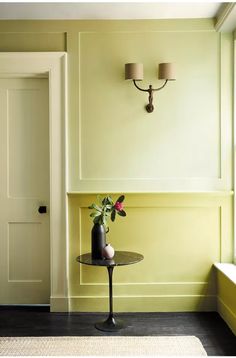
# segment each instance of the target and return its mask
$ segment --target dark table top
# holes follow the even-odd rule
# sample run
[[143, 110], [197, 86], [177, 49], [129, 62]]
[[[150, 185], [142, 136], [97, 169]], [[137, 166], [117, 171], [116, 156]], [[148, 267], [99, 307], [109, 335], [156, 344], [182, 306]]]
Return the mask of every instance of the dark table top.
[[121, 251], [116, 251], [114, 257], [111, 259], [101, 259], [103, 260], [92, 259], [91, 254], [92, 253], [87, 253], [79, 256], [75, 259], [79, 262], [83, 264], [99, 266], [106, 266], [104, 267], [113, 266], [119, 266], [133, 264], [143, 260], [144, 256], [140, 254], [135, 252]]

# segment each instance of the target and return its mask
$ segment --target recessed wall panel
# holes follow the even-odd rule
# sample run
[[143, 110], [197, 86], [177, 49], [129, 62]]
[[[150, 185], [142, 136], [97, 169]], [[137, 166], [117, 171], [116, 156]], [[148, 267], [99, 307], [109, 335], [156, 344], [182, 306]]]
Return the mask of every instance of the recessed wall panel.
[[[232, 214], [232, 193], [163, 193], [149, 194], [127, 194], [124, 202], [127, 216], [124, 218], [117, 216], [115, 222], [109, 222], [110, 231], [107, 235], [107, 242], [112, 244], [115, 250], [134, 251], [144, 255], [144, 260], [136, 264], [114, 268], [113, 278], [114, 286], [114, 302], [117, 311], [146, 311], [215, 310], [214, 302], [216, 290], [213, 263], [218, 262], [231, 262], [233, 249]], [[73, 307], [80, 311], [93, 310], [106, 310], [108, 287], [108, 277], [106, 268], [78, 264], [75, 259], [78, 255], [91, 251], [91, 230], [93, 226], [88, 207], [91, 203], [96, 202], [96, 195], [90, 194], [75, 194], [69, 196], [70, 218], [70, 252], [69, 256], [70, 268], [70, 294], [73, 299]], [[114, 199], [119, 195], [111, 194]], [[102, 304], [94, 304], [96, 300]]]
[[[44, 255], [45, 251], [45, 239], [41, 223], [9, 223], [8, 244], [8, 262], [9, 272], [8, 277], [10, 281], [36, 281], [44, 279], [42, 274], [45, 270], [45, 265], [48, 265], [48, 259]], [[43, 256], [45, 261], [42, 261]]]
[[[221, 150], [220, 85], [220, 34], [212, 32], [173, 32], [132, 32], [80, 33], [80, 40], [80, 140], [80, 178], [85, 182], [90, 179], [95, 181], [110, 180], [118, 184], [119, 180], [144, 180], [173, 179], [173, 187], [176, 179], [217, 179], [221, 177], [220, 154]], [[157, 65], [162, 62], [175, 62], [177, 70], [177, 80], [169, 82], [165, 88], [159, 92], [154, 93], [154, 112], [150, 114], [144, 110], [148, 100], [148, 94], [137, 90], [131, 81], [124, 81], [124, 64], [129, 62], [140, 62], [144, 64], [144, 81], [139, 82], [140, 87], [145, 88], [152, 84], [154, 88], [161, 86], [164, 82], [157, 79]]]
[[[109, 225], [110, 230], [107, 236], [107, 242], [111, 244], [117, 250], [136, 251], [143, 254], [145, 259], [138, 264], [115, 269], [115, 282], [122, 284], [136, 283], [157, 284], [168, 282], [202, 282], [206, 280], [212, 263], [220, 261], [221, 234], [220, 229], [221, 214], [219, 208], [215, 207], [190, 207], [186, 208], [181, 207], [160, 207], [152, 208], [148, 207], [142, 208], [131, 208], [127, 207], [127, 217], [123, 218], [117, 217], [116, 222]], [[84, 208], [81, 211], [81, 248], [82, 252], [89, 252], [91, 248], [90, 236], [91, 222], [88, 209]], [[82, 264], [81, 269], [81, 275], [82, 283], [96, 283], [107, 282], [107, 272], [96, 267], [88, 267]]]

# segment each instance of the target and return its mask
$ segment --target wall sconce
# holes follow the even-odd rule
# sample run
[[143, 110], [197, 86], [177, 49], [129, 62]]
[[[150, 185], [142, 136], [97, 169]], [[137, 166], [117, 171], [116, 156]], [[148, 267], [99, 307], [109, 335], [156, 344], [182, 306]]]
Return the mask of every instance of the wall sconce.
[[145, 107], [148, 113], [149, 113], [153, 112], [154, 108], [153, 103], [153, 92], [158, 91], [162, 89], [166, 86], [167, 82], [171, 80], [175, 80], [175, 68], [173, 63], [163, 63], [159, 64], [159, 72], [158, 79], [160, 79], [165, 80], [164, 84], [158, 88], [154, 88], [150, 84], [148, 89], [144, 89], [140, 88], [137, 84], [136, 81], [142, 81], [143, 79], [143, 64], [139, 63], [128, 63], [126, 64], [125, 65], [125, 79], [128, 80], [133, 80], [133, 82], [136, 88], [141, 91], [150, 93], [149, 94], [149, 102]]

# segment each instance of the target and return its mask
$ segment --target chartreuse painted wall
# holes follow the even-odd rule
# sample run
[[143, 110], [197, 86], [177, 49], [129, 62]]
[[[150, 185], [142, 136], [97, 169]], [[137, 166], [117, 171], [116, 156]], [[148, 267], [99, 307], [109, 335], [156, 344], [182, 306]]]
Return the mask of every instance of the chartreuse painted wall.
[[[68, 121], [67, 125], [68, 161], [68, 215], [69, 247], [68, 268], [70, 311], [106, 311], [108, 307], [108, 291], [106, 271], [100, 268], [81, 266], [75, 261], [75, 257], [90, 250], [90, 233], [92, 225], [87, 207], [96, 200], [96, 193], [110, 194], [115, 198], [122, 192], [126, 195], [125, 201], [127, 216], [111, 224], [107, 240], [118, 250], [131, 250], [142, 253], [146, 259], [137, 264], [114, 269], [114, 310], [119, 311], [179, 311], [216, 310], [216, 288], [212, 264], [217, 261], [231, 262], [233, 255], [232, 215], [233, 211], [232, 172], [232, 101], [233, 35], [216, 33], [213, 19], [199, 20], [101, 21], [0, 21], [0, 51], [68, 51]], [[156, 87], [162, 84], [156, 77], [157, 64], [163, 62], [176, 62], [177, 81], [170, 82], [162, 91], [154, 94], [154, 112], [150, 115], [143, 109], [147, 102], [147, 95], [136, 90], [131, 82], [124, 80], [124, 65], [128, 62], [143, 62], [145, 70], [145, 79], [141, 85], [146, 87], [151, 83]]]
[[[135, 251], [143, 253], [145, 258], [142, 262], [130, 266], [117, 268], [114, 272], [115, 288], [115, 310], [120, 311], [179, 311], [216, 310], [216, 293], [214, 272], [212, 270], [212, 264], [217, 261], [230, 261], [232, 254], [232, 194], [220, 193], [205, 194], [197, 193], [177, 193], [137, 194], [126, 194], [126, 204], [127, 218], [117, 218], [117, 222], [111, 224], [108, 239], [117, 249]], [[91, 194], [78, 195], [70, 195], [70, 226], [71, 248], [70, 253], [71, 273], [70, 281], [71, 305], [72, 310], [101, 311], [107, 310], [107, 275], [104, 269], [95, 267], [79, 266], [74, 263], [75, 253], [84, 253], [90, 251], [90, 243], [89, 238], [91, 227], [87, 206], [97, 198]]]

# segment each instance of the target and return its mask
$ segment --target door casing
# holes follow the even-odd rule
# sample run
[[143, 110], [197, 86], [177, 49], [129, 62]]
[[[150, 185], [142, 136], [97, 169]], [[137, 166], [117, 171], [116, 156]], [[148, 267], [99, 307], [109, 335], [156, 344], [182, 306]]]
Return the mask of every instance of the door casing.
[[50, 190], [50, 276], [51, 283], [50, 291], [50, 310], [53, 312], [65, 312], [69, 310], [68, 289], [68, 251], [67, 218], [67, 200], [66, 196], [67, 188], [67, 144], [66, 140], [67, 136], [67, 54], [64, 52], [12, 52], [8, 53], [0, 53], [0, 78], [18, 77], [48, 77], [49, 85], [49, 136]]

